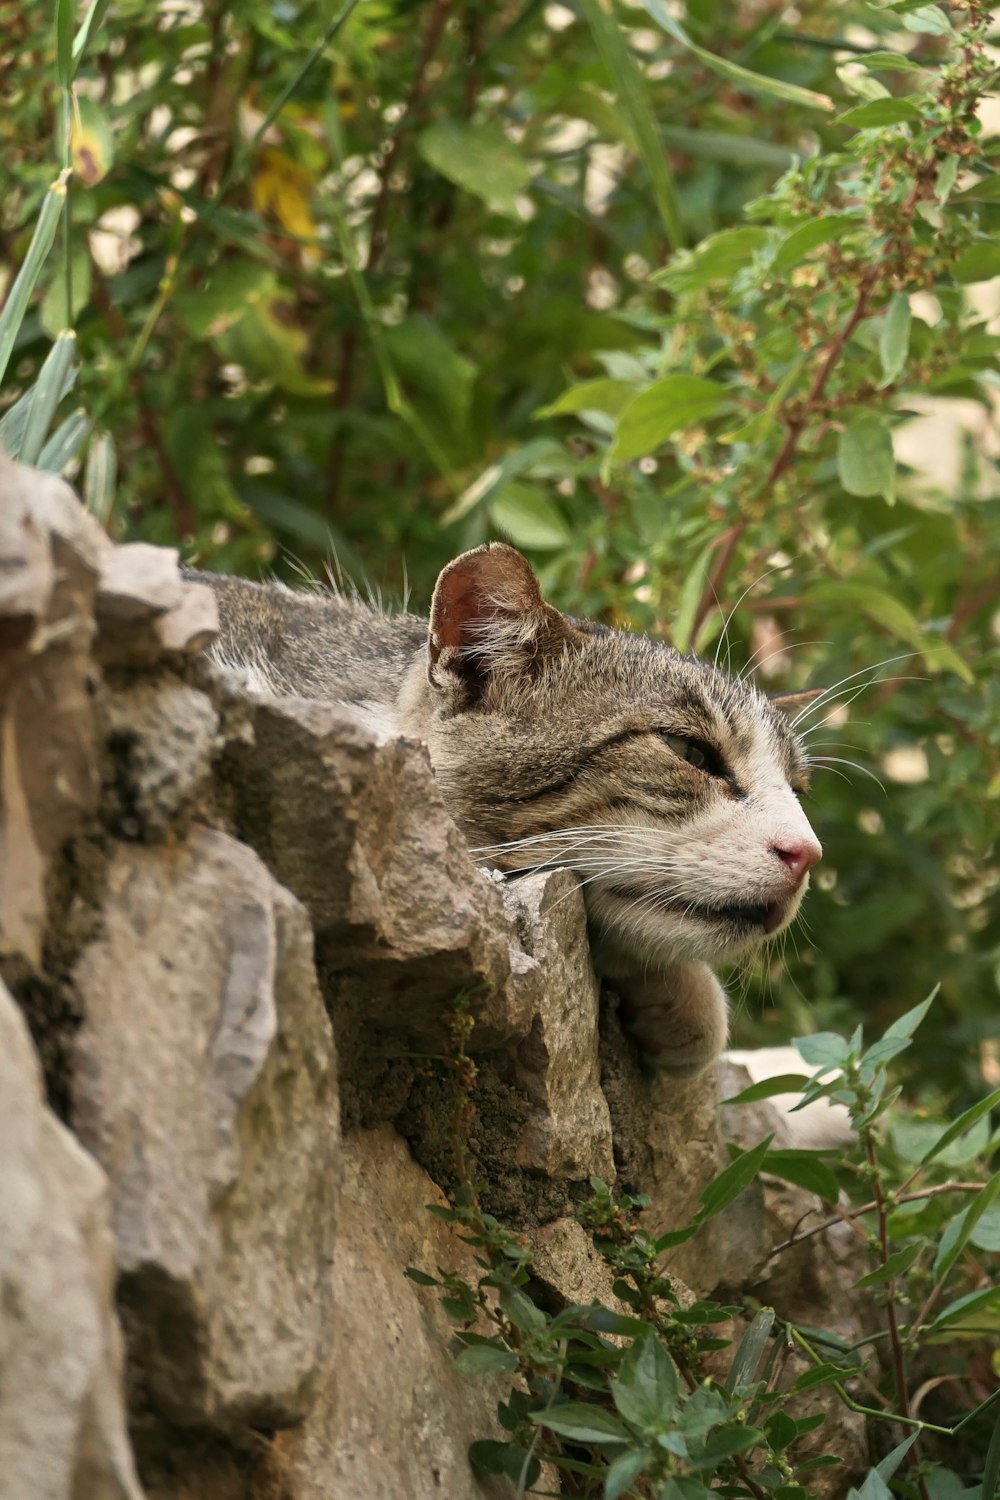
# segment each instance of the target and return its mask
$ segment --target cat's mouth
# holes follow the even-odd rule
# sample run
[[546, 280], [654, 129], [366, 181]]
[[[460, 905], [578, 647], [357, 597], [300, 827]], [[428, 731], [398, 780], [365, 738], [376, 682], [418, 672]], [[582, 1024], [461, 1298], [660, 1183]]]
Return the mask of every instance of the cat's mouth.
[[674, 912], [686, 918], [692, 918], [716, 925], [723, 923], [736, 926], [748, 931], [755, 930], [767, 935], [777, 932], [785, 923], [789, 914], [789, 902], [777, 900], [760, 902], [705, 903], [658, 893], [652, 899], [648, 891], [630, 890], [621, 886], [613, 888], [615, 895], [632, 902], [641, 897], [647, 909]]

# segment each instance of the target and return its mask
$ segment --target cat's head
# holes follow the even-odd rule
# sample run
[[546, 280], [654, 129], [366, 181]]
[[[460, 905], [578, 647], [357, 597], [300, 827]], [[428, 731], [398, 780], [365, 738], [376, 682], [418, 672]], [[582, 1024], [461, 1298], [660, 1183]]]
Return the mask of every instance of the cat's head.
[[604, 966], [613, 972], [615, 958], [652, 963], [731, 956], [782, 930], [793, 919], [821, 848], [798, 800], [808, 785], [807, 758], [782, 706], [755, 688], [648, 637], [570, 619], [544, 602], [530, 565], [514, 548], [493, 543], [458, 557], [440, 575], [433, 600], [426, 663], [408, 681], [401, 704], [403, 722], [424, 737], [450, 809], [482, 863], [512, 872], [564, 865], [580, 874], [592, 923], [605, 947]]

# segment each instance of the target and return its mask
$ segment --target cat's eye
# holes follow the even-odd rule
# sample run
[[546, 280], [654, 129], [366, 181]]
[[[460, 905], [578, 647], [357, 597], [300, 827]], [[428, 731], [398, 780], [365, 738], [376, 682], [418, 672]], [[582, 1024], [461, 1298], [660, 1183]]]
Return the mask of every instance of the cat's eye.
[[662, 732], [661, 737], [674, 753], [693, 766], [714, 776], [724, 776], [728, 774], [722, 758], [714, 748], [706, 742], [696, 738]]

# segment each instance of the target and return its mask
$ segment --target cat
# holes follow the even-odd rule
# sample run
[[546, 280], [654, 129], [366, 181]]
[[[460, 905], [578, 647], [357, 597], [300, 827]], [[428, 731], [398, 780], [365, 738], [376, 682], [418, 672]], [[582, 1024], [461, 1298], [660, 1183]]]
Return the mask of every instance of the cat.
[[808, 759], [789, 718], [804, 696], [768, 698], [753, 686], [647, 636], [565, 616], [545, 601], [528, 560], [507, 544], [491, 543], [460, 555], [441, 571], [428, 622], [407, 614], [387, 615], [346, 597], [201, 574], [219, 594], [221, 629], [213, 655], [259, 690], [343, 701], [381, 735], [403, 734], [424, 740], [447, 806], [478, 861], [511, 874], [566, 865], [583, 883], [596, 969], [619, 999], [639, 1044], [656, 1064], [683, 1078], [713, 1064], [727, 1040], [727, 1001], [711, 965], [751, 950], [792, 922], [822, 849], [798, 800], [808, 788]]

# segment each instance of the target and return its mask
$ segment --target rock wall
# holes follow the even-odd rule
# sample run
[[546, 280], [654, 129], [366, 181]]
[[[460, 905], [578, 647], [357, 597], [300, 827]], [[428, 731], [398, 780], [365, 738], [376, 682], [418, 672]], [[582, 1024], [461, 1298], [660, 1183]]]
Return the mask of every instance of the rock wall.
[[[476, 1017], [469, 1045], [479, 1068], [468, 1144], [488, 1209], [529, 1237], [535, 1277], [550, 1301], [612, 1300], [608, 1275], [571, 1211], [592, 1173], [650, 1193], [653, 1228], [684, 1223], [720, 1160], [717, 1080], [677, 1084], [643, 1072], [591, 970], [581, 896], [565, 871], [499, 885], [476, 869], [444, 806], [420, 744], [378, 741], [336, 705], [256, 697], [214, 672], [202, 654], [215, 629], [212, 591], [182, 580], [172, 550], [111, 544], [61, 481], [14, 465], [0, 453], [0, 1235], [0, 1500], [474, 1500], [511, 1493], [476, 1481], [465, 1458], [469, 1441], [492, 1434], [504, 1379], [467, 1381], [452, 1370], [450, 1329], [433, 1292], [404, 1278], [405, 1266], [474, 1271], [470, 1250], [427, 1208], [455, 1184], [455, 1082], [441, 1059], [460, 997]], [[806, 1194], [753, 1190], [678, 1255], [673, 1269], [699, 1293], [756, 1280], [767, 1299], [769, 1248], [812, 1203]], [[813, 1321], [829, 1318], [840, 1288], [809, 1240], [780, 1274], [810, 1288]], [[728, 1121], [757, 1139], [760, 1119]]]

